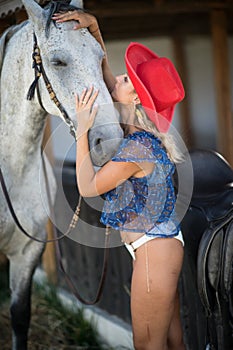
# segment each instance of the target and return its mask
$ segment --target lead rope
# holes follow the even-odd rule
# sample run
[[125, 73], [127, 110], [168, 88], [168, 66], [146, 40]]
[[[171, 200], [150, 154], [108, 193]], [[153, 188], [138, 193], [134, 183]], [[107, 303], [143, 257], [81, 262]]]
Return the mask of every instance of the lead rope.
[[71, 230], [75, 228], [79, 218], [79, 215], [81, 203], [81, 195], [79, 198], [78, 204], [74, 213], [70, 224], [67, 230], [64, 234], [59, 237], [54, 238], [56, 239], [42, 240], [37, 238], [28, 233], [23, 227], [19, 221], [16, 214], [7, 190], [5, 182], [1, 168], [0, 169], [0, 180], [2, 189], [11, 214], [18, 228], [29, 238], [40, 243], [45, 243], [54, 242], [63, 239], [64, 237], [68, 237], [68, 236], [71, 231]]

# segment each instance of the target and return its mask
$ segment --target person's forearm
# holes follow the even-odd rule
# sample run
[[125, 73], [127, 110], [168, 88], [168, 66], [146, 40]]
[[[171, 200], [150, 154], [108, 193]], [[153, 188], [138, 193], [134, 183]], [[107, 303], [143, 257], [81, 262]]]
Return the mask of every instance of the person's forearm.
[[85, 197], [92, 196], [96, 196], [97, 194], [96, 192], [94, 180], [95, 176], [95, 172], [90, 156], [88, 140], [88, 133], [86, 132], [79, 136], [77, 134], [76, 157], [76, 175], [78, 187], [80, 195]]
[[102, 48], [105, 54], [105, 57], [103, 58], [102, 67], [104, 80], [110, 93], [111, 93], [115, 85], [116, 81], [116, 79], [114, 75], [113, 75], [108, 62], [107, 54], [105, 45], [99, 28], [97, 21], [95, 23], [90, 26], [88, 28], [90, 32], [97, 41], [98, 41]]
[[91, 33], [94, 38], [98, 41], [102, 48], [105, 53], [106, 53], [106, 48], [103, 40], [102, 35], [100, 31], [99, 26], [97, 20], [95, 22], [88, 27], [89, 32]]
[[105, 83], [106, 84], [108, 89], [110, 93], [112, 92], [116, 83], [116, 79], [114, 75], [113, 75], [108, 63], [107, 57], [104, 57], [102, 64], [103, 75]]

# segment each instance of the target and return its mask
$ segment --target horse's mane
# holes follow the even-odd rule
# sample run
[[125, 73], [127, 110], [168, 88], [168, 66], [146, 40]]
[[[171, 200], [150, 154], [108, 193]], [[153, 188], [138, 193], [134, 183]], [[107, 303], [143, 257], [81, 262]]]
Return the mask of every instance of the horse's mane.
[[[28, 21], [25, 21], [21, 23], [20, 24], [11, 26], [5, 30], [1, 37], [0, 38], [0, 80], [1, 78], [1, 72], [4, 59], [6, 46], [8, 42], [16, 32], [17, 32], [23, 27], [27, 24]], [[0, 97], [0, 108], [1, 106], [1, 95]]]
[[6, 46], [8, 42], [17, 31], [18, 31], [27, 24], [28, 21], [25, 21], [17, 25], [13, 25], [6, 29], [0, 38], [0, 76], [1, 74], [1, 70], [3, 62], [5, 51]]
[[55, 13], [65, 11], [63, 12], [69, 11], [80, 10], [84, 12], [85, 11], [81, 8], [75, 7], [77, 6], [70, 5], [71, 0], [52, 0], [52, 1], [47, 4], [46, 3], [45, 9], [48, 9], [49, 13], [46, 25], [46, 33], [47, 37], [49, 34], [49, 30], [51, 22], [56, 26], [56, 22], [53, 20], [52, 19], [53, 14]]

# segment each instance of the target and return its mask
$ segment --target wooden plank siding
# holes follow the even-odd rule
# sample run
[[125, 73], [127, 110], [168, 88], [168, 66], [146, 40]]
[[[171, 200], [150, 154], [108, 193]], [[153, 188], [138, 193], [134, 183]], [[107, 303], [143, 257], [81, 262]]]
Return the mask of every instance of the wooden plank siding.
[[181, 77], [184, 86], [185, 92], [185, 98], [179, 106], [180, 110], [180, 122], [181, 126], [180, 128], [180, 132], [185, 143], [188, 149], [194, 148], [194, 137], [193, 133], [191, 115], [188, 102], [191, 91], [191, 88], [189, 82], [184, 49], [184, 41], [180, 34], [174, 34], [172, 37], [174, 55], [175, 59], [175, 65]]
[[229, 50], [228, 46], [227, 23], [226, 13], [221, 10], [213, 10], [211, 13], [211, 23], [212, 35], [213, 49], [214, 71], [215, 82], [216, 98], [216, 105], [218, 120], [218, 128], [217, 147], [220, 152], [233, 167], [233, 112], [231, 102], [231, 90], [233, 87], [230, 80], [230, 73]]

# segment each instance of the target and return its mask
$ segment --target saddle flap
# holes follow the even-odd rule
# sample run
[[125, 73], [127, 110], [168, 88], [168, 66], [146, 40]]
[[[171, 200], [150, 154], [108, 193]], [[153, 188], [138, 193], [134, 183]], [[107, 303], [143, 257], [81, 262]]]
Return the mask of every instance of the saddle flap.
[[224, 245], [222, 261], [222, 267], [221, 286], [221, 291], [226, 297], [230, 297], [229, 296], [232, 291], [233, 283], [233, 216], [232, 214], [232, 219], [228, 225], [227, 226], [225, 234]]
[[211, 314], [213, 303], [214, 298], [213, 297], [213, 292], [211, 295], [210, 290], [209, 281], [207, 277], [206, 268], [207, 260], [208, 256], [209, 248], [215, 235], [217, 232], [217, 230], [213, 230], [212, 228], [208, 227], [205, 231], [201, 239], [199, 246], [197, 260], [197, 280], [198, 292], [202, 303], [207, 313], [207, 314]]
[[215, 291], [219, 291], [218, 290], [220, 279], [221, 271], [222, 251], [223, 242], [224, 238], [224, 232], [223, 228], [217, 232], [212, 241], [209, 248], [209, 252], [207, 260], [207, 271], [208, 277], [210, 284], [214, 289]]
[[[232, 213], [225, 218], [226, 219], [219, 221], [221, 222], [214, 226], [209, 226], [205, 231], [201, 239], [198, 251], [197, 264], [197, 282], [199, 295], [202, 303], [204, 307], [207, 312], [207, 314], [211, 314], [213, 309], [215, 299], [216, 291], [219, 291], [220, 277], [222, 281], [222, 272], [225, 268], [225, 259], [223, 256], [224, 247], [226, 246], [225, 235], [226, 229], [233, 218], [233, 214]], [[232, 285], [232, 279], [230, 283], [228, 277], [231, 272], [232, 274], [232, 262], [233, 250], [231, 245], [227, 254], [228, 269], [227, 274], [224, 278], [228, 281], [227, 284], [229, 289], [228, 283]], [[233, 237], [230, 234], [228, 243], [232, 244]], [[232, 226], [230, 225], [230, 226], [232, 230]]]

